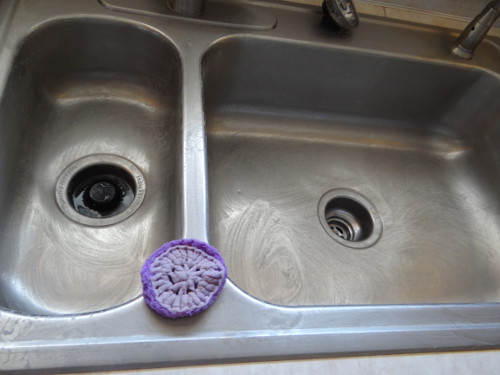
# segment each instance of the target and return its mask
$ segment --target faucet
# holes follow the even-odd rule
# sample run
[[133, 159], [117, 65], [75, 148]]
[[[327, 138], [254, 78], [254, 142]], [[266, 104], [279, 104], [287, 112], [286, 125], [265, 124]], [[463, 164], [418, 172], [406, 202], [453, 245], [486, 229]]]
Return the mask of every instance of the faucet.
[[198, 17], [202, 15], [204, 11], [205, 5], [205, 0], [168, 0], [168, 4], [173, 11], [180, 15], [190, 17]]
[[489, 30], [496, 20], [500, 15], [500, 0], [496, 0], [490, 2], [468, 25], [458, 38], [455, 43], [452, 49], [452, 53], [457, 56], [467, 59], [472, 59], [475, 49], [487, 34]]
[[[324, 14], [338, 27], [342, 30], [347, 30], [358, 26], [359, 22], [359, 18], [353, 3], [352, 0], [324, 0], [322, 6]], [[171, 10], [180, 15], [188, 17], [199, 17], [203, 15], [206, 0], [166, 0]]]
[[350, 0], [324, 0], [322, 6], [323, 12], [326, 17], [338, 28], [345, 31], [353, 28], [359, 25], [359, 18], [353, 2]]

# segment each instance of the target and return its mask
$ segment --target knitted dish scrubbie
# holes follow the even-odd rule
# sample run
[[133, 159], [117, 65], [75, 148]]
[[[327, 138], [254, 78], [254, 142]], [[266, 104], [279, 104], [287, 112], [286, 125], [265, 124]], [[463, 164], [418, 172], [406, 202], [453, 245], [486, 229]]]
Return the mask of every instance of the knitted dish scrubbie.
[[144, 300], [149, 307], [160, 315], [169, 318], [176, 318], [194, 315], [207, 309], [215, 300], [223, 288], [227, 277], [227, 270], [223, 258], [215, 248], [206, 243], [192, 239], [181, 239], [172, 241], [163, 245], [148, 258], [142, 268], [141, 273]]

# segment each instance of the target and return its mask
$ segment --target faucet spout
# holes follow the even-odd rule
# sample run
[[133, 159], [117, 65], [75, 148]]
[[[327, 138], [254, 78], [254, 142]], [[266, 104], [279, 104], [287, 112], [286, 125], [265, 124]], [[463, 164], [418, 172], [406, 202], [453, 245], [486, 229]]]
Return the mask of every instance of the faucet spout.
[[500, 0], [496, 0], [490, 2], [468, 25], [457, 39], [452, 49], [452, 53], [460, 57], [467, 59], [471, 59], [473, 56], [476, 48], [481, 42], [500, 15]]

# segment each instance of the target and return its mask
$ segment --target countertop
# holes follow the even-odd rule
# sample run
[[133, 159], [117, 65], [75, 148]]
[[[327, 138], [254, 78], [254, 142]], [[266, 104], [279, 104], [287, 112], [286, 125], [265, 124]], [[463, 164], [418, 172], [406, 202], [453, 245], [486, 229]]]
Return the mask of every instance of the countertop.
[[491, 351], [476, 351], [424, 354], [375, 356], [309, 360], [284, 361], [221, 365], [197, 366], [144, 370], [103, 372], [91, 373], [95, 375], [188, 375], [226, 375], [233, 374], [244, 375], [267, 374], [279, 375], [308, 374], [322, 375], [331, 374], [355, 374], [359, 375], [378, 374], [399, 374], [412, 375], [435, 374], [472, 374], [491, 375], [499, 373], [500, 357], [500, 349]]

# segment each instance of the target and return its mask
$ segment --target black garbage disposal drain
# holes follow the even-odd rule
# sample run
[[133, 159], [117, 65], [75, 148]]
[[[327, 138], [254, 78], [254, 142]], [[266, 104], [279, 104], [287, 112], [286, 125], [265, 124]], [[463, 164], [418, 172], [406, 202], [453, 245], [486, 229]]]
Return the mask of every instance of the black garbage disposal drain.
[[338, 242], [346, 246], [353, 248], [366, 248], [371, 246], [378, 241], [382, 233], [382, 222], [374, 206], [367, 198], [355, 191], [348, 189], [335, 189], [328, 192], [321, 198], [318, 208], [318, 213], [321, 224], [329, 235]]
[[127, 218], [135, 212], [142, 202], [145, 194], [145, 183], [144, 178], [139, 169], [131, 162], [123, 158], [113, 155], [92, 155], [76, 161], [68, 166], [59, 177], [56, 187], [56, 199], [62, 212], [71, 219], [80, 223], [93, 226], [102, 226], [117, 223]]

